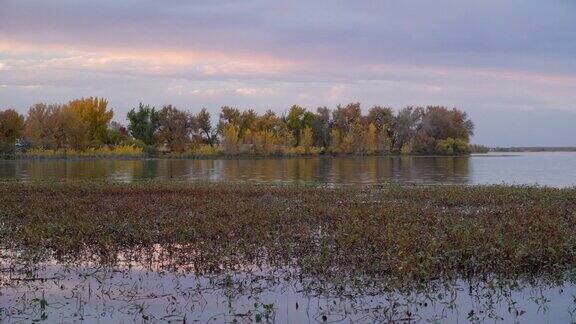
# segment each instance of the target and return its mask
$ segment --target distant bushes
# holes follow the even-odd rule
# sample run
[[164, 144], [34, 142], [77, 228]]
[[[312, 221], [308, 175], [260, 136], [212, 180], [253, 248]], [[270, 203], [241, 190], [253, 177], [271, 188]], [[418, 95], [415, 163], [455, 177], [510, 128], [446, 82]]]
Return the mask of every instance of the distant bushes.
[[285, 115], [280, 116], [270, 110], [260, 114], [251, 109], [242, 111], [236, 108], [226, 106], [221, 108], [216, 125], [212, 125], [211, 114], [204, 108], [195, 113], [169, 105], [164, 106], [160, 109], [142, 104], [127, 113], [128, 127], [112, 121], [113, 113], [105, 99], [90, 97], [71, 101], [63, 105], [50, 105], [39, 103], [30, 107], [25, 118], [13, 110], [0, 111], [0, 150], [6, 154], [12, 154], [18, 149], [18, 156], [164, 156], [178, 156], [189, 157], [245, 154], [256, 155], [354, 154], [360, 155], [395, 154], [457, 155], [470, 153], [469, 139], [473, 132], [473, 124], [465, 113], [455, 108], [451, 109], [439, 106], [419, 107], [406, 107], [395, 113], [388, 107], [374, 106], [363, 116], [359, 103], [351, 103], [345, 106], [339, 105], [333, 110], [321, 106], [314, 112], [294, 104]]
[[469, 147], [470, 153], [488, 153], [490, 150], [490, 148], [486, 146], [482, 145], [474, 144], [470, 144]]
[[467, 142], [461, 139], [456, 139], [449, 137], [449, 138], [437, 141], [436, 152], [442, 155], [458, 155], [470, 153], [469, 146]]

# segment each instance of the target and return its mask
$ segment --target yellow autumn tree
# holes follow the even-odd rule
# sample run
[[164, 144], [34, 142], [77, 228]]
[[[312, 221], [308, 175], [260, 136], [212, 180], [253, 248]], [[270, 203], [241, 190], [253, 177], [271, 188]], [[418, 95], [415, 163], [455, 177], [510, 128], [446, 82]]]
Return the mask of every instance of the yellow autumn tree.
[[349, 131], [342, 137], [342, 141], [340, 147], [341, 152], [347, 154], [354, 153], [357, 147], [355, 145], [355, 138], [354, 133], [353, 131]]
[[377, 150], [378, 149], [377, 144], [377, 131], [376, 126], [372, 123], [370, 123], [367, 129], [363, 132], [364, 142], [364, 149], [366, 154], [374, 154]]
[[413, 140], [409, 140], [409, 141], [403, 144], [401, 148], [400, 153], [404, 155], [408, 155], [412, 153], [413, 144]]
[[70, 101], [68, 105], [72, 111], [74, 111], [88, 126], [91, 140], [96, 146], [105, 142], [108, 125], [113, 116], [113, 111], [107, 109], [108, 102], [105, 98], [89, 97]]
[[281, 127], [277, 132], [278, 143], [281, 147], [282, 152], [287, 151], [288, 151], [292, 148], [295, 143], [295, 139], [291, 131], [286, 127]]
[[391, 138], [388, 133], [388, 131], [386, 127], [382, 127], [378, 135], [378, 146], [377, 150], [381, 153], [390, 153], [390, 152], [392, 148], [392, 142]]
[[236, 125], [232, 124], [227, 124], [224, 128], [222, 132], [222, 143], [223, 149], [226, 154], [238, 154], [239, 134], [239, 129]]
[[249, 145], [253, 144], [253, 133], [251, 129], [248, 128], [243, 131], [245, 132], [241, 132], [240, 135], [239, 135], [242, 141], [242, 144]]
[[252, 138], [253, 140], [254, 149], [255, 153], [260, 154], [266, 155], [271, 154], [275, 152], [277, 139], [276, 135], [272, 131], [268, 130], [264, 130], [262, 131], [258, 131], [254, 133]]
[[69, 106], [55, 108], [50, 122], [50, 126], [52, 130], [52, 137], [56, 149], [65, 149], [84, 150], [89, 146], [91, 138], [90, 135], [90, 129], [88, 123], [84, 120]]
[[330, 132], [330, 140], [329, 151], [332, 153], [340, 153], [341, 149], [340, 150], [341, 138], [341, 134], [338, 128], [333, 128]]
[[311, 127], [306, 126], [303, 130], [301, 130], [299, 138], [300, 138], [300, 145], [303, 149], [306, 154], [310, 153], [310, 150], [313, 143], [313, 135]]

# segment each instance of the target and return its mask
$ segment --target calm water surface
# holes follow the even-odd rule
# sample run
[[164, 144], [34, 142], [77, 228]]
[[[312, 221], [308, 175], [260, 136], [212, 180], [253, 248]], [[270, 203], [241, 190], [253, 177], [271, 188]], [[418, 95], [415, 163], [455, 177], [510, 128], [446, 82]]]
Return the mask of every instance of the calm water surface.
[[50, 181], [103, 180], [127, 182], [153, 179], [187, 181], [261, 182], [274, 183], [310, 183], [336, 185], [371, 185], [391, 182], [421, 184], [535, 184], [560, 187], [576, 186], [576, 152], [544, 152], [542, 153], [522, 153], [474, 155], [469, 157], [339, 157], [235, 159], [198, 160], [174, 159], [117, 160], [38, 160], [0, 161], [0, 180], [33, 181]]
[[[157, 323], [247, 323], [258, 322], [258, 315], [263, 323], [498, 323], [573, 323], [576, 318], [575, 286], [570, 284], [540, 285], [500, 286], [496, 283], [472, 285], [460, 280], [449, 287], [440, 286], [426, 292], [403, 293], [396, 291], [377, 294], [359, 294], [351, 296], [342, 296], [329, 292], [308, 291], [298, 282], [281, 278], [276, 280], [269, 277], [235, 276], [222, 278], [214, 277], [197, 277], [192, 274], [180, 274], [172, 272], [71, 267], [57, 271], [42, 271], [42, 276], [50, 275], [51, 280], [43, 282], [32, 280], [4, 286], [0, 299], [0, 305], [7, 307], [5, 313], [0, 315], [6, 322], [25, 323], [44, 320], [50, 323]], [[46, 300], [47, 307], [42, 308], [40, 300]]]

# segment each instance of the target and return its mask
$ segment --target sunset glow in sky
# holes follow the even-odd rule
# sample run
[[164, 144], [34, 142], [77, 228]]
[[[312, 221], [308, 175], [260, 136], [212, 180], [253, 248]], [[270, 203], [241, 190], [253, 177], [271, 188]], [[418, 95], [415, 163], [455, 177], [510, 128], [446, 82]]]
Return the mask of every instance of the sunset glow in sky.
[[118, 121], [123, 122], [127, 111], [142, 102], [160, 106], [168, 103], [195, 111], [205, 106], [215, 115], [223, 104], [262, 111], [270, 108], [281, 114], [295, 103], [315, 111], [316, 107], [359, 101], [365, 110], [376, 104], [400, 108], [407, 105], [443, 105], [465, 109], [477, 125], [473, 143], [492, 145], [576, 146], [576, 1], [481, 0], [473, 1], [442, 0], [438, 1], [260, 1], [182, 1], [122, 0], [88, 1], [62, 0], [0, 0], [0, 109], [14, 108], [23, 113], [35, 102], [57, 103], [84, 96], [102, 96], [108, 98]]

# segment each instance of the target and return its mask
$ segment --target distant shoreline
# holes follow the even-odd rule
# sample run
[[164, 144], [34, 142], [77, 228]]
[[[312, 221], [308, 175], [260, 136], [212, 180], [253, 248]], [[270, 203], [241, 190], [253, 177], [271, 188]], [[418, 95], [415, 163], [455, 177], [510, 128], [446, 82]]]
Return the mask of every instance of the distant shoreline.
[[490, 148], [490, 152], [576, 152], [576, 147], [493, 147], [495, 148]]

